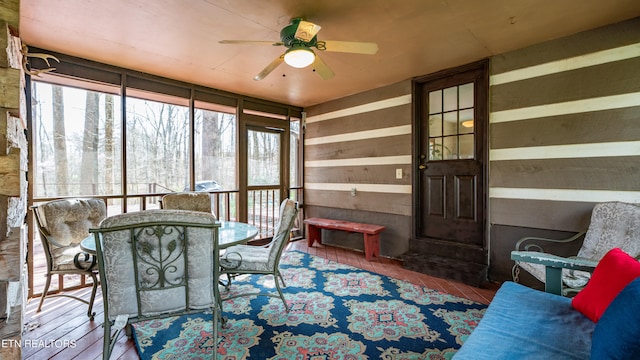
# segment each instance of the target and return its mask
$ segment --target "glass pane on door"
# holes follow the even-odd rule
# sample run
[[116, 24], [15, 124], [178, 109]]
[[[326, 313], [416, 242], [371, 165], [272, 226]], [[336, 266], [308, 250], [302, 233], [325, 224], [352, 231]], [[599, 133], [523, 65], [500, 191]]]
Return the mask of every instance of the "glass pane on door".
[[474, 83], [466, 83], [466, 84], [450, 87], [429, 92], [428, 99], [429, 103], [428, 110], [429, 127], [428, 129], [429, 161], [448, 160], [473, 159], [475, 155], [474, 146], [475, 139], [474, 108]]

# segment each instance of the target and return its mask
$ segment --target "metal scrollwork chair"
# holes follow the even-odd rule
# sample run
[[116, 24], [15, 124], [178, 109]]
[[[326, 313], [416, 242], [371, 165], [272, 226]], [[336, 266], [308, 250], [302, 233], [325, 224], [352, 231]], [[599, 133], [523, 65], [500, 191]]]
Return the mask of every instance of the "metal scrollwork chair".
[[104, 304], [104, 332], [103, 359], [109, 358], [120, 332], [124, 329], [127, 334], [131, 334], [131, 324], [144, 320], [201, 312], [212, 312], [212, 327], [213, 359], [217, 354], [219, 307], [219, 293], [217, 283], [219, 269], [218, 232], [219, 225], [213, 215], [200, 212], [180, 210], [149, 210], [118, 215], [106, 218], [98, 228], [90, 230], [95, 234], [96, 246]]
[[[97, 255], [104, 301], [104, 334], [103, 359], [108, 359], [119, 334], [123, 329], [130, 335], [130, 325], [139, 321], [207, 311], [212, 313], [212, 342], [218, 344], [219, 292], [216, 285], [219, 271], [218, 230], [219, 225], [213, 215], [195, 211], [177, 210], [148, 210], [107, 217], [98, 228], [89, 230], [95, 234]], [[213, 358], [218, 353], [214, 349]]]
[[229, 300], [238, 297], [245, 296], [262, 295], [281, 298], [287, 312], [288, 306], [281, 289], [278, 278], [285, 287], [286, 285], [280, 271], [279, 267], [281, 256], [287, 244], [290, 237], [291, 230], [295, 221], [298, 210], [298, 203], [289, 199], [285, 199], [281, 204], [279, 222], [274, 231], [274, 235], [271, 242], [263, 246], [241, 245], [237, 245], [227, 248], [224, 255], [220, 260], [221, 270], [221, 274], [226, 274], [228, 280], [225, 287], [228, 292], [231, 285], [232, 277], [242, 274], [251, 274], [272, 275], [278, 294], [268, 293], [246, 293], [238, 294], [222, 298], [222, 301]]
[[[545, 284], [546, 291], [558, 294], [568, 295], [578, 291], [586, 285], [599, 260], [610, 250], [614, 248], [619, 248], [637, 259], [640, 259], [640, 204], [636, 204], [620, 202], [606, 202], [595, 205], [592, 214], [590, 224], [587, 231], [579, 233], [567, 239], [557, 240], [533, 237], [526, 237], [519, 240], [516, 244], [515, 251], [511, 252], [511, 257], [515, 262], [512, 271], [513, 280], [518, 282], [520, 269], [524, 269]], [[546, 253], [539, 243], [565, 243], [580, 240], [584, 234], [584, 239], [576, 256], [568, 257], [561, 257]]]
[[164, 195], [161, 200], [162, 208], [166, 209], [187, 210], [213, 213], [212, 208], [212, 202], [211, 195], [206, 192], [182, 192], [178, 193], [173, 193]]
[[[89, 229], [97, 226], [106, 216], [106, 206], [104, 201], [100, 199], [88, 198], [86, 199], [64, 199], [51, 201], [32, 207], [47, 263], [46, 281], [38, 307], [36, 312], [40, 312], [44, 301], [47, 296], [66, 296], [88, 304], [88, 317], [93, 321], [95, 314], [92, 310], [98, 284], [97, 275], [97, 267], [94, 256], [82, 251], [80, 247], [80, 242], [90, 235]], [[69, 274], [78, 275], [87, 275], [91, 277], [93, 282], [92, 291], [89, 302], [78, 297], [62, 293], [48, 295], [51, 280], [54, 275], [64, 276]]]

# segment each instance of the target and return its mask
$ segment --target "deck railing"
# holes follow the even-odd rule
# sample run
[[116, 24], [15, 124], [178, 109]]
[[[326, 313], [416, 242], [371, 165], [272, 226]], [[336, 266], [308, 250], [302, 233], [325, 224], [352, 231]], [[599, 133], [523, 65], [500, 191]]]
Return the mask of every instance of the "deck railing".
[[[247, 222], [257, 227], [259, 231], [256, 240], [266, 241], [273, 236], [274, 229], [279, 221], [279, 213], [280, 197], [278, 188], [261, 188], [248, 191], [248, 215]], [[28, 254], [29, 272], [29, 297], [40, 296], [44, 285], [46, 270], [46, 262], [41, 243], [36, 231], [33, 216], [29, 215], [29, 249], [34, 249]], [[87, 196], [104, 200], [107, 206], [107, 217], [127, 212], [155, 209], [160, 209], [160, 200], [165, 194], [150, 193], [146, 194], [128, 195], [125, 203], [125, 196]], [[238, 191], [232, 190], [230, 191], [211, 191], [213, 212], [220, 221], [238, 221]], [[66, 291], [91, 284], [90, 278], [81, 278], [69, 276], [67, 280], [62, 276], [52, 278], [51, 288], [50, 292]], [[299, 211], [299, 217], [292, 231], [294, 239], [302, 236], [302, 211]], [[297, 201], [302, 201], [302, 187], [291, 189], [289, 197]], [[54, 198], [38, 198], [33, 200], [34, 205], [45, 202], [66, 197], [58, 197]]]

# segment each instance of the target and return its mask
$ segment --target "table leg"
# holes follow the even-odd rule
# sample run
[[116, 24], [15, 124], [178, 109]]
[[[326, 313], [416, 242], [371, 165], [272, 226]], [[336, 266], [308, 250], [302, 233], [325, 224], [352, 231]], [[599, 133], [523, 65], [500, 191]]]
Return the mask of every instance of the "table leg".
[[318, 227], [314, 225], [308, 224], [307, 225], [307, 231], [308, 247], [312, 247], [315, 241], [317, 241], [320, 245], [321, 243], [321, 228]]

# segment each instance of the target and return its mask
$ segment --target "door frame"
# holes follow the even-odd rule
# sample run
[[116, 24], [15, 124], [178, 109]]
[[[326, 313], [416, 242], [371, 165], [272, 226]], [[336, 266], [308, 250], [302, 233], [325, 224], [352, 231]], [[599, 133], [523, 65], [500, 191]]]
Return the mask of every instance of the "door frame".
[[413, 101], [412, 112], [412, 183], [412, 197], [411, 236], [412, 240], [421, 238], [420, 233], [421, 209], [420, 202], [422, 190], [420, 186], [421, 171], [419, 167], [422, 162], [420, 158], [420, 142], [423, 135], [421, 126], [424, 95], [422, 89], [424, 83], [448, 77], [453, 77], [457, 74], [474, 70], [482, 70], [485, 75], [483, 80], [487, 85], [487, 102], [475, 102], [476, 109], [484, 114], [485, 122], [480, 128], [480, 134], [476, 134], [476, 141], [482, 141], [482, 154], [477, 154], [478, 158], [482, 163], [482, 176], [483, 184], [482, 195], [483, 217], [481, 221], [483, 225], [483, 248], [487, 248], [489, 233], [488, 221], [489, 217], [488, 199], [489, 141], [488, 131], [489, 127], [489, 58], [483, 60], [453, 68], [447, 69], [423, 76], [414, 78], [412, 82], [412, 97]]
[[280, 199], [284, 199], [288, 197], [288, 193], [290, 186], [289, 170], [290, 134], [289, 117], [283, 119], [244, 113], [238, 127], [238, 170], [237, 174], [239, 182], [238, 187], [239, 191], [238, 196], [238, 217], [240, 221], [246, 221], [248, 217], [248, 200], [247, 196], [249, 188], [248, 183], [248, 150], [247, 152], [248, 140], [247, 135], [249, 130], [264, 130], [280, 134], [280, 183], [279, 187]]

